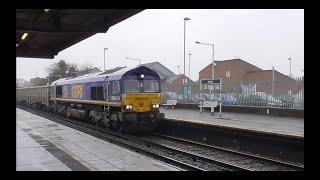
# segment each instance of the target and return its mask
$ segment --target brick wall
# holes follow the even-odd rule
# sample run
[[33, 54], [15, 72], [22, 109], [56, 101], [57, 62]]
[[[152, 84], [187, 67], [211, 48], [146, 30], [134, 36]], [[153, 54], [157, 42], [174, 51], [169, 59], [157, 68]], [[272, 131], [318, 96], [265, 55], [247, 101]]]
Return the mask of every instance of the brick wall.
[[[265, 70], [267, 71], [248, 72], [245, 81], [249, 82], [253, 82], [256, 83], [257, 87], [256, 91], [261, 91], [265, 92], [269, 94], [272, 94], [272, 70]], [[296, 82], [298, 82], [297, 81], [275, 70], [274, 74], [275, 78], [274, 85], [275, 96], [283, 95], [288, 93], [288, 90], [291, 90], [291, 93], [294, 94], [298, 93], [299, 89], [299, 87]]]
[[[183, 85], [183, 75], [181, 75], [177, 77], [173, 82], [169, 84], [170, 83], [164, 83], [164, 91], [169, 92], [175, 92], [179, 94], [180, 93], [181, 93]], [[187, 84], [190, 88], [191, 86], [191, 91], [192, 93], [196, 93], [200, 91], [198, 89], [195, 88], [197, 88], [196, 84], [198, 83], [193, 82], [193, 81], [189, 79], [187, 80]]]
[[[215, 68], [215, 79], [222, 78], [222, 85], [223, 91], [228, 92], [241, 92], [241, 83], [257, 83], [257, 91], [265, 92], [272, 95], [272, 70], [263, 70], [255, 66], [240, 59], [232, 59], [234, 60], [215, 61], [216, 65]], [[297, 81], [275, 70], [275, 96], [287, 94], [289, 89], [292, 94], [296, 94], [301, 88]], [[211, 79], [212, 68], [212, 63], [203, 69], [199, 73], [199, 79]], [[226, 73], [228, 70], [230, 73], [230, 77], [226, 77]]]
[[[222, 78], [222, 86], [223, 90], [229, 92], [237, 90], [235, 88], [240, 86], [239, 82], [243, 81], [244, 80], [247, 73], [247, 71], [254, 71], [261, 70], [261, 69], [240, 59], [235, 59], [233, 60], [219, 61], [215, 61], [216, 64], [215, 69], [215, 79]], [[211, 79], [212, 69], [212, 64], [209, 65], [199, 72], [199, 79]], [[229, 71], [230, 73], [230, 77], [226, 77], [226, 72]]]

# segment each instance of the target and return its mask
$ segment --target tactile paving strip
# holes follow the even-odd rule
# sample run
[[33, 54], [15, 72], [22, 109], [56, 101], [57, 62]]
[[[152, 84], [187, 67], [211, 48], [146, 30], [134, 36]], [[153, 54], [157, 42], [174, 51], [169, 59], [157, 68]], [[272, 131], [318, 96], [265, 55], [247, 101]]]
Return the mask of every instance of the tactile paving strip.
[[68, 140], [60, 137], [59, 139], [55, 138], [54, 141], [64, 147], [66, 150], [79, 157], [84, 161], [94, 167], [95, 169], [105, 171], [117, 171], [121, 170], [119, 169], [109, 162], [102, 159], [86, 151], [77, 145], [73, 143], [72, 143]]

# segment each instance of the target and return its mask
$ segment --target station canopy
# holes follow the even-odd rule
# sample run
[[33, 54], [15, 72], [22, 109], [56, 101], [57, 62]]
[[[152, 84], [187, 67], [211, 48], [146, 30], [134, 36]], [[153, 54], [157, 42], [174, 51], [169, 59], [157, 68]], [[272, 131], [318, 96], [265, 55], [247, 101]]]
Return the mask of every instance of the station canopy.
[[51, 59], [61, 51], [97, 33], [106, 33], [110, 27], [142, 11], [142, 9], [16, 9], [16, 57], [37, 58], [46, 58]]

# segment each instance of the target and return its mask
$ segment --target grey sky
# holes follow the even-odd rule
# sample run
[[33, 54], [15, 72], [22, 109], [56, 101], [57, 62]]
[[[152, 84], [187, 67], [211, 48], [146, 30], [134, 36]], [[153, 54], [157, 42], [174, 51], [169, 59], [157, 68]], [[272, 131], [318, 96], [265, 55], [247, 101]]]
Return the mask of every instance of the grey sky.
[[[43, 77], [47, 74], [46, 69], [53, 63], [61, 59], [65, 60], [69, 63], [75, 63], [79, 65], [86, 64], [103, 68], [103, 48], [106, 47], [110, 49], [106, 52], [106, 69], [118, 66], [135, 66], [138, 62], [125, 59], [124, 57], [138, 58], [142, 59], [142, 63], [158, 61], [166, 66], [174, 72], [178, 74], [178, 64], [180, 67], [180, 73], [183, 73], [183, 17], [190, 17], [191, 21], [187, 21], [186, 42], [186, 54], [192, 53], [191, 60], [191, 78], [194, 80], [198, 79], [198, 72], [211, 62], [212, 50], [211, 46], [198, 45], [193, 42], [198, 41], [208, 43], [215, 43], [215, 60], [222, 60], [231, 59], [235, 57], [240, 58], [263, 69], [272, 69], [272, 65], [277, 70], [285, 74], [289, 74], [289, 62], [288, 57], [292, 57], [292, 73], [295, 77], [303, 75], [304, 63], [304, 10], [187, 10], [157, 10], [149, 9], [137, 14], [128, 19], [117, 24], [109, 29], [107, 33], [103, 33], [97, 34], [85, 40], [62, 51], [53, 59], [17, 58], [17, 78], [22, 78], [28, 80], [36, 76]], [[186, 73], [188, 76], [188, 55], [186, 55]]]

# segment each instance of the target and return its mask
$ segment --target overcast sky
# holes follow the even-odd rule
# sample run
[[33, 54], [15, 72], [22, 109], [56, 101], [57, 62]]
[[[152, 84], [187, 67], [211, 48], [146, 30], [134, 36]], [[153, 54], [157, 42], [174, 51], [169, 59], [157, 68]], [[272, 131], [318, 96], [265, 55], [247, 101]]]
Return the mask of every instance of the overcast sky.
[[[88, 64], [103, 69], [103, 48], [109, 48], [106, 52], [106, 69], [121, 66], [136, 66], [138, 62], [125, 59], [126, 57], [142, 59], [142, 63], [158, 61], [177, 74], [180, 65], [180, 73], [183, 73], [183, 18], [188, 17], [192, 19], [186, 23], [186, 54], [191, 53], [191, 78], [194, 80], [198, 79], [198, 72], [211, 62], [212, 50], [210, 46], [201, 45], [193, 43], [196, 41], [207, 43], [215, 43], [215, 48], [214, 55], [216, 60], [224, 60], [236, 58], [240, 58], [262, 69], [272, 69], [272, 65], [277, 70], [284, 74], [288, 75], [290, 70], [288, 57], [292, 57], [292, 75], [297, 76], [302, 76], [304, 67], [304, 10], [188, 10], [161, 10], [147, 9], [113, 26], [105, 33], [100, 33], [93, 36], [60, 52], [54, 59], [17, 58], [17, 78], [22, 78], [26, 80], [35, 77], [45, 77], [47, 74], [47, 68], [52, 64], [62, 59], [70, 63], [75, 63], [79, 65]], [[188, 55], [186, 55], [186, 73], [188, 76]]]

